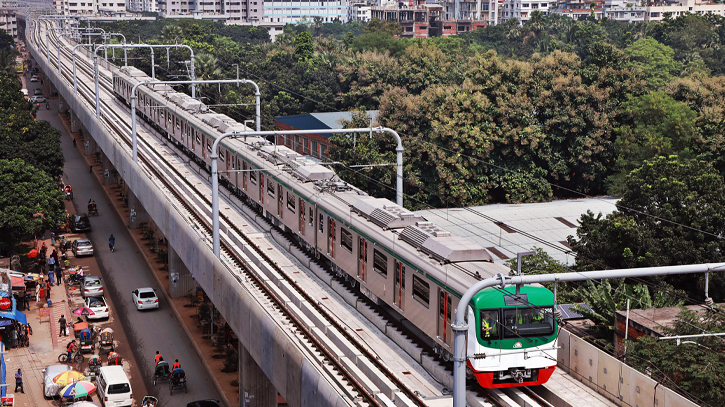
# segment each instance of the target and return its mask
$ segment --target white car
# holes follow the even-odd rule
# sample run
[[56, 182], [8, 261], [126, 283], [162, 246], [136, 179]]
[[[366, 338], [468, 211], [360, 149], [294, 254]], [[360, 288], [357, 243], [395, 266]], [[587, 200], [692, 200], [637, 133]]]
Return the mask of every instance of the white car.
[[37, 82], [40, 80], [37, 77], [33, 76], [32, 78], [31, 76], [30, 82]]
[[43, 393], [46, 398], [51, 398], [57, 396], [60, 391], [64, 386], [59, 385], [54, 382], [53, 379], [55, 377], [59, 374], [69, 370], [73, 370], [72, 366], [66, 365], [53, 365], [46, 367], [43, 371]]
[[87, 297], [84, 302], [85, 303], [85, 307], [91, 309], [94, 313], [86, 316], [87, 320], [109, 318], [109, 308], [107, 303], [104, 297]]
[[138, 310], [154, 308], [159, 308], [159, 300], [154, 290], [149, 287], [144, 288], [138, 288], [132, 292], [132, 296], [134, 304]]

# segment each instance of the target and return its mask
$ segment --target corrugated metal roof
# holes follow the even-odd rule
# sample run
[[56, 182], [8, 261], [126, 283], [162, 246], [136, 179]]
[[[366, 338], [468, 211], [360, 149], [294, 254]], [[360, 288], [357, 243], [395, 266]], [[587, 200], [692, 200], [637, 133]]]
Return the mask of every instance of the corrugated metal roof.
[[573, 264], [575, 259], [569, 248], [564, 243], [570, 235], [576, 236], [576, 228], [566, 224], [578, 226], [581, 215], [589, 211], [606, 215], [616, 210], [615, 204], [618, 199], [607, 197], [567, 200], [560, 200], [544, 203], [520, 204], [499, 204], [465, 208], [425, 210], [416, 212], [430, 221], [455, 235], [465, 237], [484, 247], [494, 247], [499, 253], [492, 253], [495, 261], [503, 261], [502, 257], [515, 258], [517, 253], [527, 251], [534, 247], [541, 248], [554, 258], [564, 264]]
[[[326, 113], [315, 113], [286, 116], [279, 116], [275, 117], [276, 121], [301, 130], [328, 129], [339, 129], [343, 128], [340, 123], [344, 120], [351, 120], [353, 112], [330, 112]], [[379, 110], [369, 110], [366, 114], [373, 119], [373, 124], [377, 124], [377, 118], [379, 114]]]

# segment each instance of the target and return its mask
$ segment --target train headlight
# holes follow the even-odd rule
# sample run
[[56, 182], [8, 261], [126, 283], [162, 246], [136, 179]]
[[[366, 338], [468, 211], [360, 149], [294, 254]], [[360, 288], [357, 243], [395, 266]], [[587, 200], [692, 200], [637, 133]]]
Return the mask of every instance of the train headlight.
[[522, 347], [522, 343], [520, 342], [516, 342], [513, 346], [513, 348], [520, 348]]

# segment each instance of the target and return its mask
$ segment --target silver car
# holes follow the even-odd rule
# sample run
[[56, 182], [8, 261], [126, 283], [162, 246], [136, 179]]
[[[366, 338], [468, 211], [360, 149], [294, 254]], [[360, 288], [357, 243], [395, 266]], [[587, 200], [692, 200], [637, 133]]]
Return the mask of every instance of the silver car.
[[104, 288], [100, 277], [94, 276], [85, 276], [81, 284], [81, 293], [84, 298], [89, 297], [100, 297], [104, 295]]
[[73, 254], [77, 257], [82, 256], [92, 256], [94, 253], [94, 249], [92, 244], [90, 240], [85, 238], [83, 239], [78, 239], [72, 242], [72, 250]]
[[72, 367], [68, 365], [53, 365], [47, 367], [42, 371], [44, 375], [43, 378], [43, 393], [46, 398], [50, 398], [54, 397], [58, 395], [63, 386], [57, 384], [53, 382], [53, 379], [59, 374], [72, 369]]

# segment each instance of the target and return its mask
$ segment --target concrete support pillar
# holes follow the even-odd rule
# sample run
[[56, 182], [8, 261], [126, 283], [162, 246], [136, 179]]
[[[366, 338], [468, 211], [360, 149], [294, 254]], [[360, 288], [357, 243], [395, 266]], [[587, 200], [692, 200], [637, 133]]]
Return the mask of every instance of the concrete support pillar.
[[138, 228], [140, 224], [144, 222], [148, 223], [150, 221], [150, 217], [147, 212], [133, 192], [131, 190], [127, 190], [128, 205], [129, 211], [129, 228], [133, 229]]
[[179, 256], [177, 252], [170, 244], [168, 247], [168, 261], [169, 283], [169, 295], [173, 298], [183, 297], [195, 293], [196, 289], [196, 283], [188, 269]]
[[240, 407], [277, 407], [277, 391], [247, 350], [240, 343], [239, 350], [239, 367], [240, 401]]
[[[85, 131], [82, 131], [84, 142], [84, 155], [94, 155], [96, 151], [100, 150], [99, 149], [96, 142], [95, 141], [91, 136], [89, 132], [84, 130]], [[96, 164], [94, 163], [94, 165], [98, 165]]]
[[117, 172], [111, 161], [105, 154], [106, 153], [101, 152], [100, 160], [101, 162], [100, 164], [103, 171], [103, 175], [102, 180], [103, 185], [110, 185], [116, 182]]

